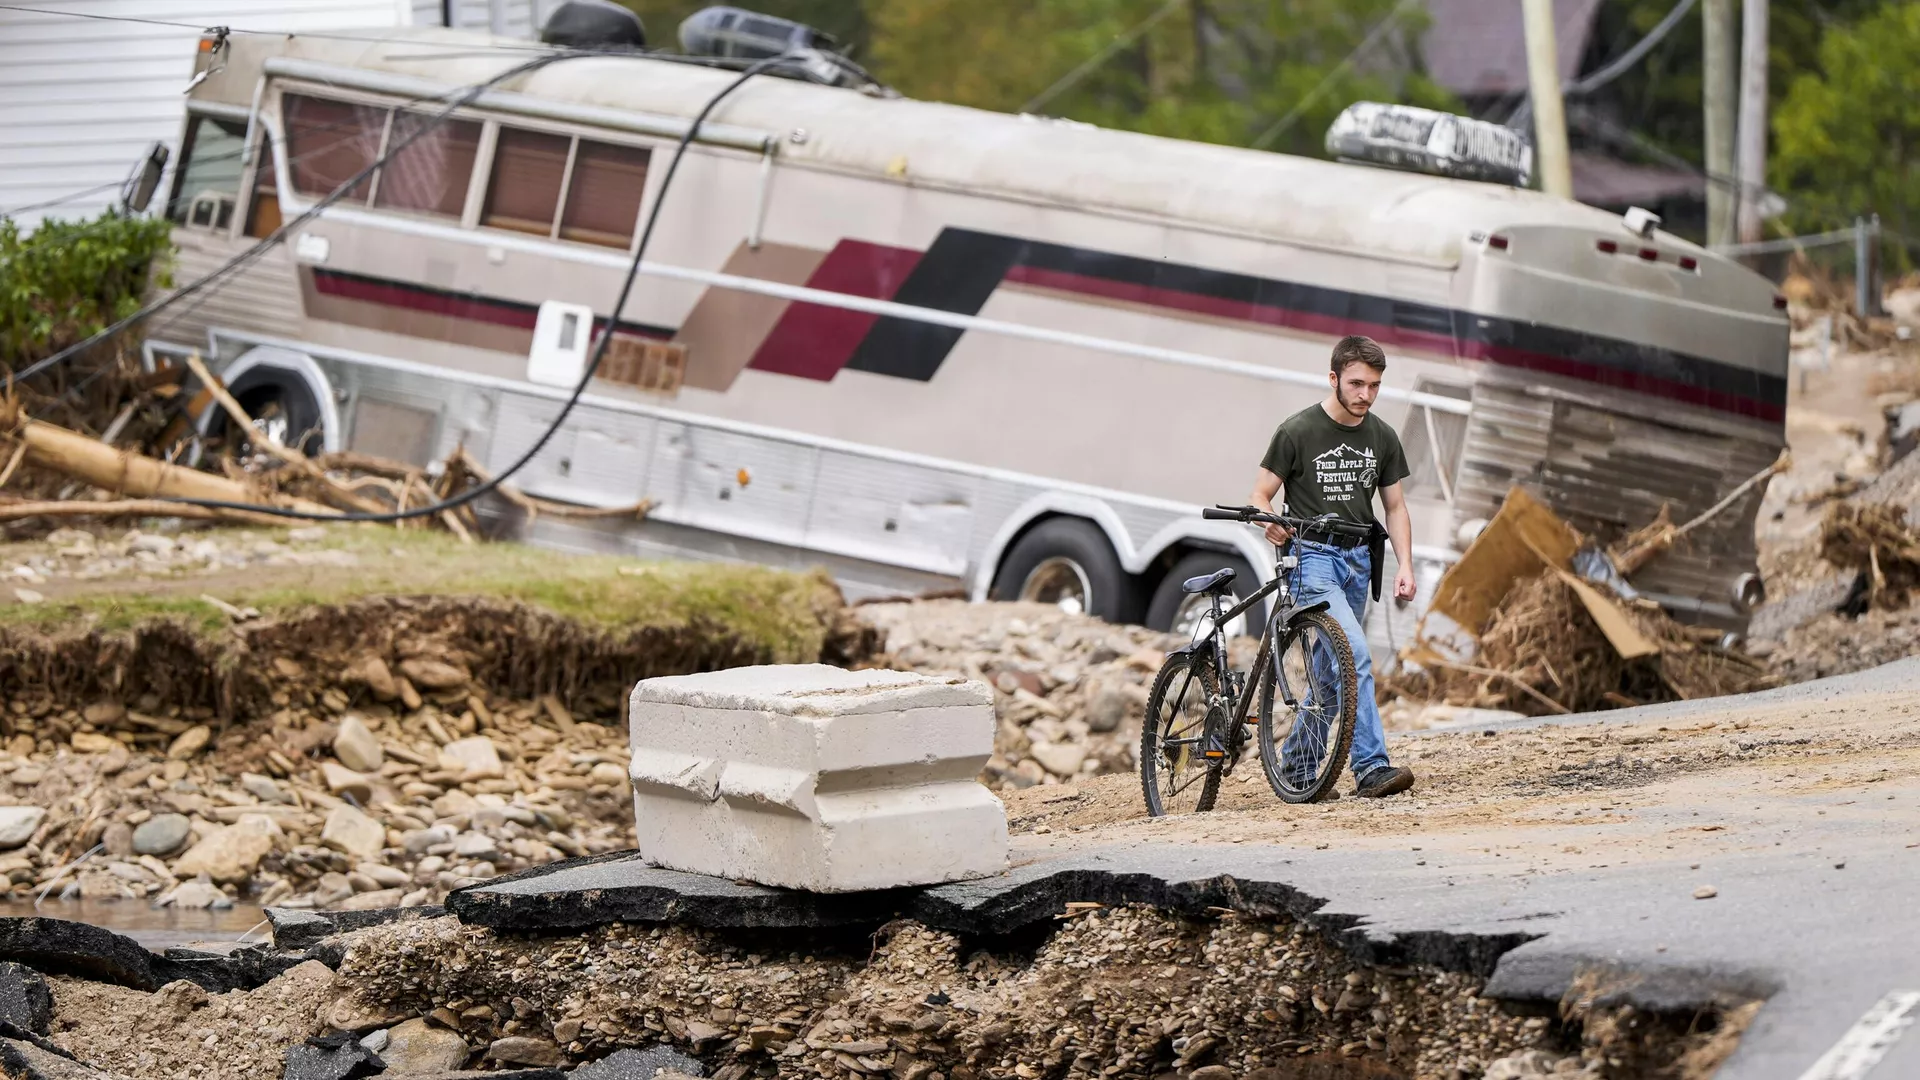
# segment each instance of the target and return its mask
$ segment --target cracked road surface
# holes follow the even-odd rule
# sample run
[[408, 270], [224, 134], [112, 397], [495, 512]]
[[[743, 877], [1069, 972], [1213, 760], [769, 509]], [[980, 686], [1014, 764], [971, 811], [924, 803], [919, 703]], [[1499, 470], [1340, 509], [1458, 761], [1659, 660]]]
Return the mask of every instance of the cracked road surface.
[[[1579, 973], [1598, 968], [1620, 973], [1638, 1005], [1676, 1010], [1761, 996], [1767, 1001], [1720, 1076], [1734, 1080], [1801, 1077], [1888, 993], [1920, 990], [1920, 658], [1860, 673], [1741, 697], [1389, 738], [1395, 761], [1415, 768], [1420, 783], [1408, 796], [1289, 807], [1270, 794], [1254, 753], [1244, 757], [1212, 814], [1147, 820], [1136, 778], [1114, 775], [1076, 785], [1029, 788], [1008, 797], [1017, 865], [1137, 867], [1175, 881], [1222, 874], [1277, 882], [1324, 901], [1319, 917], [1355, 920], [1355, 931], [1379, 940], [1396, 935], [1539, 935], [1500, 957], [1487, 991], [1505, 997], [1559, 999]], [[1920, 1076], [1920, 1032], [1908, 1030], [1873, 1069], [1830, 1075], [1877, 1079]]]

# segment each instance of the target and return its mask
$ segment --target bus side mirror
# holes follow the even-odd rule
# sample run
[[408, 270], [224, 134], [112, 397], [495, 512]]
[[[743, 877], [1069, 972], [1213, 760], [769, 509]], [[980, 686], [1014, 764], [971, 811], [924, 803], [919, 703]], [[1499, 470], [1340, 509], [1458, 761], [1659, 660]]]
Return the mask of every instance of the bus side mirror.
[[163, 143], [156, 141], [152, 146], [146, 158], [129, 179], [123, 193], [124, 206], [131, 212], [141, 212], [147, 209], [163, 175], [170, 156], [168, 149]]

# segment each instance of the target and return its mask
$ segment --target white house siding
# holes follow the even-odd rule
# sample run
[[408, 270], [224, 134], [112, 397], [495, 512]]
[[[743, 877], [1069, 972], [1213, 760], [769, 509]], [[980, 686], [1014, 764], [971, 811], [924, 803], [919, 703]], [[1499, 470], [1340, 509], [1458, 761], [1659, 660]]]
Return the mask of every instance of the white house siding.
[[[32, 6], [70, 14], [54, 15], [0, 10], [0, 214], [58, 199], [57, 205], [15, 214], [28, 228], [43, 218], [92, 217], [117, 202], [118, 190], [77, 193], [123, 181], [154, 141], [165, 142], [177, 160], [186, 85], [191, 76], [200, 28], [219, 25], [266, 31], [344, 31], [441, 22], [441, 4], [436, 0], [37, 0]], [[538, 0], [453, 0], [460, 25], [499, 26], [499, 32], [532, 37]], [[186, 25], [173, 26], [79, 18], [73, 15], [141, 19]]]

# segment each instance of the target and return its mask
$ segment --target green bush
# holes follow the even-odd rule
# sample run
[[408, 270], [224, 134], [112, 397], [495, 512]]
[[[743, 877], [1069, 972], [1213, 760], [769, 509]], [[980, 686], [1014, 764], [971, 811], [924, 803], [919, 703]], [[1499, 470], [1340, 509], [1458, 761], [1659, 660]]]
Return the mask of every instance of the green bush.
[[161, 287], [170, 287], [170, 222], [160, 217], [132, 217], [113, 209], [92, 220], [42, 221], [32, 233], [24, 233], [16, 220], [0, 219], [0, 372], [8, 372], [94, 334], [137, 310], [149, 280]]

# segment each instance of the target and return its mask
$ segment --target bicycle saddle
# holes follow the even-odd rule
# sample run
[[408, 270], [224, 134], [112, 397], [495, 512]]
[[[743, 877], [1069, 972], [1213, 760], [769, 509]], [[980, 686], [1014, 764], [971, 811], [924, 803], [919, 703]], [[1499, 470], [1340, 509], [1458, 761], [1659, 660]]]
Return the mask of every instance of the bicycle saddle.
[[1185, 580], [1182, 585], [1183, 593], [1191, 594], [1215, 591], [1222, 591], [1232, 582], [1236, 575], [1234, 568], [1223, 568], [1208, 575], [1198, 576]]

